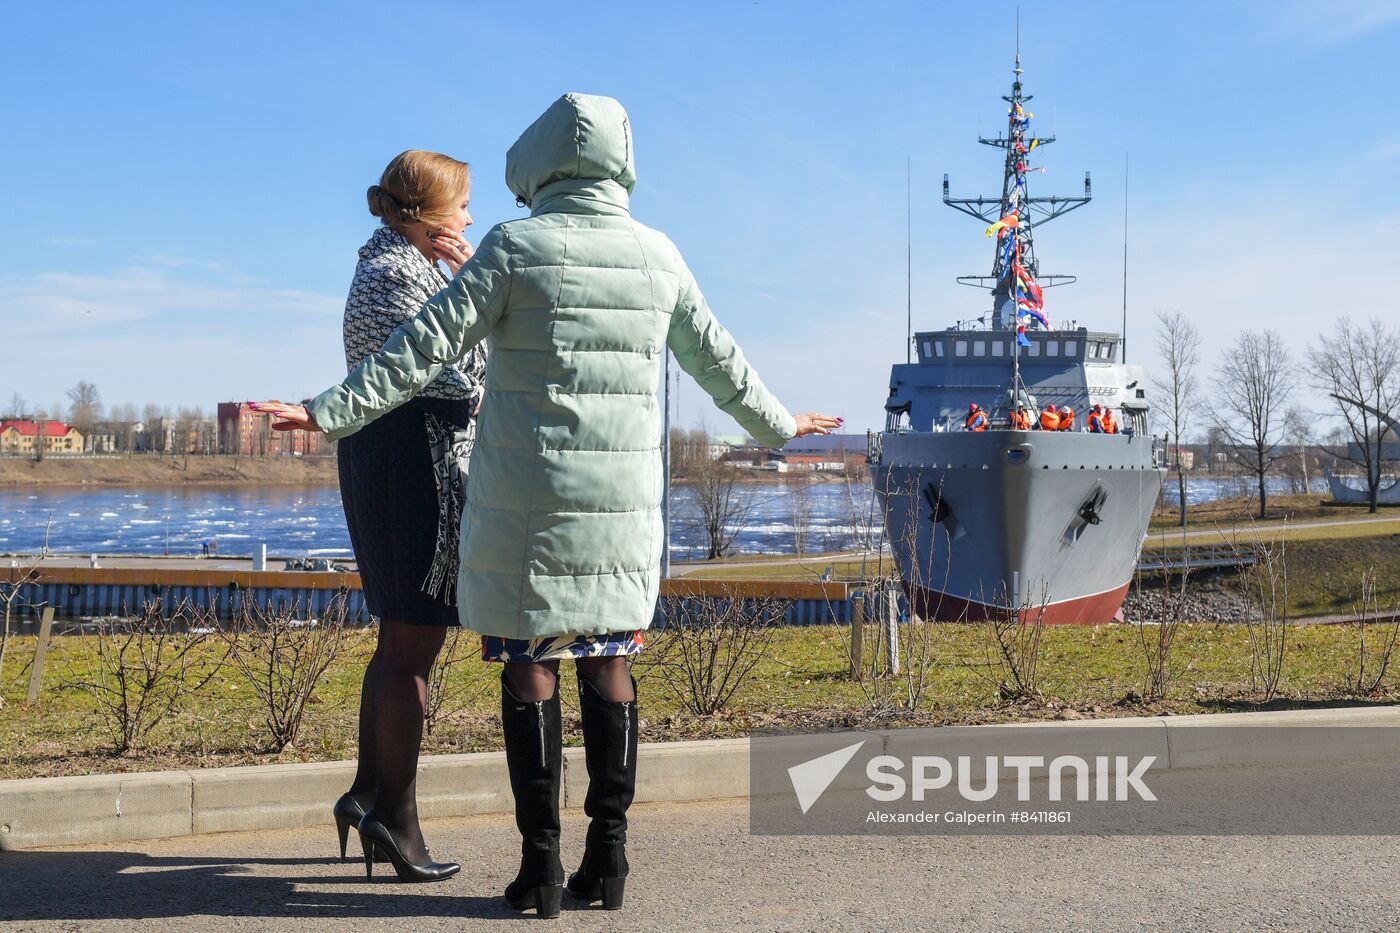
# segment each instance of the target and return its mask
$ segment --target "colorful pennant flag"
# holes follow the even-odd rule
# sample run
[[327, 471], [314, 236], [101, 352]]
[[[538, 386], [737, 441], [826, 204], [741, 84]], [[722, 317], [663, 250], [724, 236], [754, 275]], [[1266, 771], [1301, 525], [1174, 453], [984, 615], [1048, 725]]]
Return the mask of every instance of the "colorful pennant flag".
[[1016, 227], [1019, 221], [1018, 212], [1012, 211], [985, 229], [985, 235], [989, 237], [996, 235], [1000, 235], [1003, 230]]

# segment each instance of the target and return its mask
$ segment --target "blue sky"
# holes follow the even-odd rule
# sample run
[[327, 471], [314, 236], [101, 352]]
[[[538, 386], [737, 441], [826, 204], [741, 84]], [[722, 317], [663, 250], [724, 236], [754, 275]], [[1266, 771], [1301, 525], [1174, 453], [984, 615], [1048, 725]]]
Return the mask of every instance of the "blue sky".
[[[676, 240], [719, 316], [789, 408], [840, 413], [855, 430], [881, 425], [890, 362], [903, 357], [906, 156], [912, 164], [915, 327], [939, 327], [986, 310], [986, 294], [955, 285], [954, 275], [987, 272], [992, 250], [975, 222], [940, 204], [942, 173], [965, 195], [999, 190], [998, 154], [974, 141], [1003, 127], [1013, 48], [1014, 4], [728, 2], [520, 3], [55, 3], [15, 6], [0, 40], [6, 124], [0, 154], [6, 220], [0, 232], [0, 403], [15, 393], [52, 408], [79, 378], [97, 383], [105, 401], [211, 406], [222, 399], [311, 395], [343, 375], [339, 320], [357, 249], [373, 229], [362, 195], [392, 155], [408, 147], [439, 149], [473, 164], [474, 240], [493, 224], [521, 216], [502, 182], [505, 149], [544, 107], [566, 89], [612, 95], [627, 105], [635, 128], [639, 176], [633, 214]], [[1241, 327], [1276, 326], [1297, 352], [1338, 314], [1390, 313], [1381, 288], [1395, 222], [1386, 193], [1400, 161], [1391, 59], [1400, 24], [1400, 2], [1310, 3], [1021, 3], [1023, 67], [1038, 131], [1057, 134], [1032, 193], [1079, 193], [1086, 168], [1094, 173], [1095, 202], [1039, 232], [1042, 271], [1077, 273], [1079, 284], [1050, 292], [1052, 319], [1115, 328], [1119, 319], [1124, 152], [1131, 158], [1130, 360], [1149, 363], [1153, 309], [1182, 309], [1202, 328], [1208, 364]], [[680, 399], [682, 422], [735, 429], [686, 383]]]

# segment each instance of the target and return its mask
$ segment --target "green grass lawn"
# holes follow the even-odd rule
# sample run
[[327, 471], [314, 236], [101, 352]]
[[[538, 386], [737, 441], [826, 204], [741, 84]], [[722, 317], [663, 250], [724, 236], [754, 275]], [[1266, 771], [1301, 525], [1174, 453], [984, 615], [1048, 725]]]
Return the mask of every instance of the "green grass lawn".
[[[1300, 495], [1270, 495], [1268, 499], [1268, 519], [1261, 520], [1270, 523], [1286, 520], [1291, 522], [1328, 521], [1379, 517], [1369, 513], [1366, 506], [1338, 505], [1332, 503], [1330, 494], [1311, 493]], [[1219, 525], [1226, 526], [1259, 521], [1257, 496], [1214, 500], [1189, 506], [1187, 520], [1190, 529]], [[1175, 506], [1161, 506], [1154, 510], [1150, 525], [1154, 529], [1179, 527], [1179, 512]], [[1381, 507], [1379, 518], [1391, 514], [1400, 522], [1400, 509]], [[1175, 490], [1175, 478], [1168, 478], [1166, 484], [1169, 489]]]
[[[913, 711], [889, 712], [877, 700], [904, 687], [901, 680], [857, 682], [848, 675], [846, 627], [783, 628], [777, 631], [769, 649], [728, 710], [707, 718], [690, 714], [664, 689], [663, 672], [638, 664], [643, 739], [653, 741], [745, 735], [754, 728], [812, 729], [1020, 721], [1052, 718], [1194, 713], [1252, 708], [1247, 631], [1239, 625], [1186, 625], [1177, 639], [1175, 687], [1164, 701], [1142, 702], [1144, 665], [1138, 630], [1128, 626], [1046, 629], [1041, 647], [1041, 699], [1009, 703], [1001, 699], [987, 653], [987, 629], [971, 625], [937, 625], [930, 629], [930, 678], [927, 694]], [[35, 647], [34, 638], [12, 639], [0, 719], [0, 778], [345, 759], [355, 755], [355, 718], [368, 636], [334, 665], [316, 691], [297, 743], [279, 755], [266, 752], [260, 713], [249, 688], [227, 672], [212, 681], [153, 732], [143, 747], [120, 757], [111, 754], [108, 733], [88, 696], [62, 686], [92, 671], [95, 654], [92, 637], [65, 637], [54, 640], [40, 702], [24, 705], [25, 666]], [[1302, 625], [1292, 632], [1281, 697], [1271, 707], [1357, 703], [1345, 685], [1358, 640], [1354, 627]], [[424, 742], [429, 754], [499, 749], [498, 668], [475, 659], [476, 641], [468, 632], [460, 639], [452, 686], [464, 699]], [[577, 743], [577, 703], [571, 671], [566, 671], [562, 694], [569, 742]], [[1398, 683], [1392, 674], [1380, 695], [1365, 702], [1396, 702]]]

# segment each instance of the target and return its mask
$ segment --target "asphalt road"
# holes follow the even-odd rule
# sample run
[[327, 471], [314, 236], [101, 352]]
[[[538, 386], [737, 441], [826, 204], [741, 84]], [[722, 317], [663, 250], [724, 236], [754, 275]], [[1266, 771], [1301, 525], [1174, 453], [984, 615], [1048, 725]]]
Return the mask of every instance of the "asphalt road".
[[[1077, 930], [1380, 930], [1400, 928], [1400, 836], [1253, 835], [1077, 836], [750, 836], [746, 800], [634, 807], [628, 906], [618, 914], [566, 905], [554, 929], [583, 930]], [[7, 930], [439, 930], [519, 928], [520, 916], [504, 908], [497, 894], [514, 873], [518, 842], [511, 819], [495, 816], [431, 821], [426, 829], [437, 854], [464, 862], [464, 872], [446, 882], [418, 887], [363, 879], [362, 864], [334, 858], [332, 828], [215, 835], [92, 847], [0, 853], [0, 928]], [[1180, 788], [1221, 804], [1293, 785], [1371, 787], [1395, 783], [1395, 763], [1300, 769], [1229, 769], [1171, 773]], [[581, 815], [566, 814], [565, 864], [578, 857], [584, 825]], [[1271, 828], [1287, 830], [1287, 813]]]

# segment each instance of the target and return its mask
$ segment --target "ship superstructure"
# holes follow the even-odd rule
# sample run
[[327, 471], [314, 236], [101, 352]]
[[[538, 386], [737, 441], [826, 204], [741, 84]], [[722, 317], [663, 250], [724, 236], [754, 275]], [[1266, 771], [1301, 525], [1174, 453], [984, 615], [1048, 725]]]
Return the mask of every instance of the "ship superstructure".
[[[1083, 195], [1033, 197], [1028, 190], [1038, 157], [1055, 138], [1033, 135], [1018, 54], [1005, 134], [978, 141], [1005, 151], [1002, 192], [997, 198], [953, 198], [944, 178], [944, 203], [985, 222], [995, 245], [991, 275], [961, 277], [958, 281], [989, 290], [993, 307], [976, 320], [913, 335], [914, 358], [892, 368], [885, 430], [873, 439], [870, 460], [891, 546], [916, 613], [939, 620], [976, 619], [1013, 612], [1050, 623], [1104, 623], [1118, 616], [1165, 472], [1147, 427], [1147, 383], [1142, 367], [1123, 363], [1121, 335], [1068, 323], [1044, 290], [1075, 281], [1070, 275], [1041, 275], [1035, 248], [1034, 228], [1089, 202], [1091, 182], [1086, 172]], [[1077, 428], [1067, 431], [1013, 430], [1011, 413], [1023, 404], [1034, 423], [1048, 404], [1074, 409]], [[1086, 416], [1094, 404], [1115, 413], [1120, 433], [1087, 433]], [[990, 418], [988, 431], [964, 431], [969, 406], [975, 402]]]

